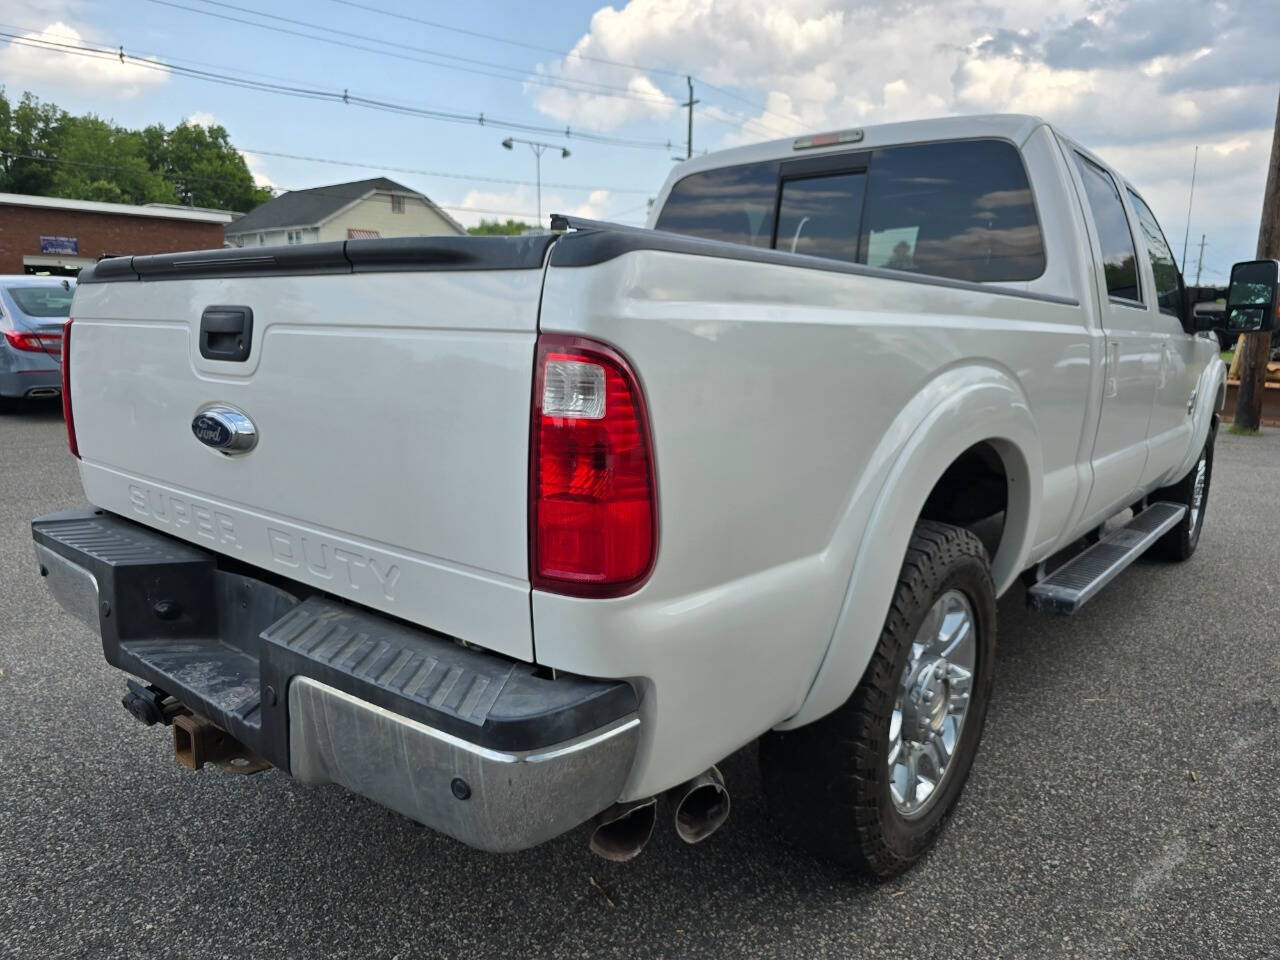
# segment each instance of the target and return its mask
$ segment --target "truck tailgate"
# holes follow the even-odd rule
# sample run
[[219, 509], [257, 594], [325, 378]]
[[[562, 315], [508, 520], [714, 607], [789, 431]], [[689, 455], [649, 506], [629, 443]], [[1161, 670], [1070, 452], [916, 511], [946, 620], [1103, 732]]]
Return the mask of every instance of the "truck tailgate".
[[[528, 441], [532, 368], [544, 251], [486, 246], [476, 255], [470, 239], [423, 240], [415, 262], [408, 242], [388, 241], [323, 245], [338, 249], [330, 269], [299, 275], [277, 267], [243, 269], [210, 252], [184, 266], [175, 258], [133, 258], [136, 278], [80, 284], [72, 312], [71, 391], [85, 492], [92, 504], [311, 586], [514, 657], [532, 659], [527, 550]], [[209, 306], [248, 307], [253, 317], [249, 356], [241, 362], [205, 358], [199, 344], [200, 317]], [[196, 413], [211, 403], [230, 404], [251, 418], [259, 439], [252, 452], [231, 457], [199, 442], [192, 431]], [[453, 253], [423, 258], [424, 245]]]

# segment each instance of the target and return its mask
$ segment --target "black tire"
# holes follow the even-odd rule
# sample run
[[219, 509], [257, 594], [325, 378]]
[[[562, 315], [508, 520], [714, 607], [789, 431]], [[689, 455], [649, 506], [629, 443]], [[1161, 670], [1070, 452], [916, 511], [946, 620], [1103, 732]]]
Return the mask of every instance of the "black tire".
[[[977, 537], [965, 529], [931, 521], [919, 521], [910, 541], [890, 610], [870, 664], [851, 698], [833, 713], [795, 731], [767, 733], [760, 742], [762, 781], [769, 808], [787, 836], [819, 857], [873, 878], [884, 879], [906, 870], [930, 849], [962, 790], [977, 750], [993, 683], [996, 621], [996, 602], [987, 553]], [[908, 817], [898, 810], [890, 794], [890, 721], [913, 642], [936, 600], [954, 589], [969, 601], [977, 633], [975, 667], [970, 688], [970, 703], [937, 795], [919, 815]]]
[[[1155, 559], [1173, 562], [1185, 561], [1195, 553], [1203, 526], [1210, 488], [1217, 423], [1216, 419], [1211, 428], [1201, 455], [1186, 476], [1173, 485], [1155, 491], [1147, 499], [1149, 503], [1170, 502], [1184, 505], [1188, 508], [1181, 521], [1157, 541], [1148, 551], [1148, 555]], [[1203, 485], [1197, 509], [1195, 498], [1196, 481], [1202, 463], [1204, 467]]]

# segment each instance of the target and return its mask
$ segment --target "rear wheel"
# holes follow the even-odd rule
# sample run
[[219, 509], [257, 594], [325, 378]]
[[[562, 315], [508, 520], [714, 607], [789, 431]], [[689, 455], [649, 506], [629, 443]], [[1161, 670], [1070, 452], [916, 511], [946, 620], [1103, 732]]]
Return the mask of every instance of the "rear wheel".
[[1150, 548], [1149, 555], [1157, 559], [1178, 562], [1186, 560], [1195, 552], [1203, 525], [1211, 480], [1216, 427], [1215, 423], [1195, 464], [1185, 477], [1173, 485], [1157, 490], [1148, 497], [1149, 502], [1169, 502], [1185, 505], [1187, 509], [1182, 519]]
[[796, 731], [766, 733], [760, 746], [763, 785], [770, 808], [786, 833], [820, 857], [879, 879], [906, 870], [930, 848], [961, 792], [977, 750], [992, 685], [995, 642], [995, 598], [986, 551], [976, 536], [964, 529], [930, 521], [920, 521], [911, 539], [888, 617], [868, 669], [851, 698], [832, 714]]

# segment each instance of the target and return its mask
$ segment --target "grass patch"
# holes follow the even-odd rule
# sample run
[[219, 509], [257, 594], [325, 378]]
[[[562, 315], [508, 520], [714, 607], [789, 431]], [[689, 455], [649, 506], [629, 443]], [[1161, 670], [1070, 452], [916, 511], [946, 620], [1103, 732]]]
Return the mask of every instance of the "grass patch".
[[1251, 429], [1233, 424], [1227, 428], [1226, 432], [1231, 435], [1237, 436], [1254, 437], [1258, 436], [1260, 432], [1258, 429]]
[[1223, 363], [1229, 367], [1233, 361], [1234, 357], [1234, 350], [1227, 350], [1220, 353], [1220, 357]]

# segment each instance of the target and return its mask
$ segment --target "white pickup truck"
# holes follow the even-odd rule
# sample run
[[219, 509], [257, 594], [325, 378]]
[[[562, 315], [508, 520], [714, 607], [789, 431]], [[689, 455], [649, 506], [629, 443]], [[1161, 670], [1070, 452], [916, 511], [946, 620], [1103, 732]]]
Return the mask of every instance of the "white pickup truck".
[[[997, 597], [1022, 582], [1034, 607], [1069, 614], [1143, 551], [1182, 561], [1197, 548], [1225, 377], [1214, 340], [1194, 330], [1190, 300], [1160, 227], [1137, 189], [1084, 148], [1036, 117], [989, 116], [902, 123], [750, 146], [692, 160], [674, 169], [645, 230], [554, 218], [555, 234], [517, 238], [405, 238], [108, 259], [82, 272], [64, 337], [65, 417], [89, 507], [32, 521], [40, 571], [60, 600], [99, 633], [107, 660], [130, 676], [124, 703], [144, 723], [171, 723], [180, 760], [250, 771], [273, 765], [306, 783], [335, 782], [483, 850], [525, 849], [594, 819], [593, 848], [619, 860], [635, 855], [653, 830], [658, 797], [669, 794], [680, 836], [697, 842], [725, 820], [729, 794], [715, 763], [759, 737], [764, 792], [783, 829], [824, 856], [876, 877], [902, 871], [925, 852], [960, 793], [977, 749], [992, 689]], [[1275, 313], [1273, 270], [1269, 311], [1228, 310], [1238, 330], [1270, 327]]]

